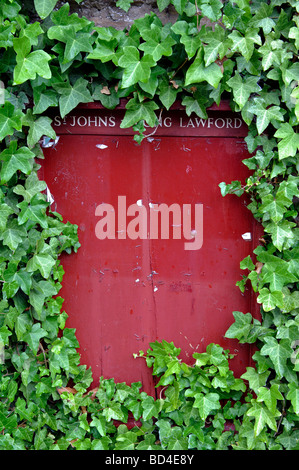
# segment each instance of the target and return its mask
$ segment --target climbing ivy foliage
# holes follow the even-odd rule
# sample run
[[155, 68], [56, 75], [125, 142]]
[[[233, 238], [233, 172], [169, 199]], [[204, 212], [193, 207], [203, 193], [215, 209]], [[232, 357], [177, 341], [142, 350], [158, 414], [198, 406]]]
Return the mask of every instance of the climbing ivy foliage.
[[[178, 15], [176, 23], [163, 25], [154, 13], [136, 20], [128, 30], [120, 31], [110, 27], [100, 27], [70, 11], [69, 4], [52, 0], [33, 0], [37, 21], [33, 20], [20, 0], [2, 0], [0, 6], [0, 147], [0, 413], [0, 449], [148, 449], [298, 449], [299, 391], [298, 387], [299, 297], [298, 195], [299, 45], [299, 2], [244, 0], [157, 0], [160, 12], [172, 5]], [[136, 141], [142, 144], [146, 124], [155, 129], [162, 112], [179, 99], [188, 115], [195, 114], [205, 120], [208, 107], [224, 98], [230, 100], [232, 110], [240, 113], [249, 130], [246, 142], [251, 156], [243, 162], [252, 172], [245, 185], [238, 181], [221, 182], [218, 189], [225, 197], [237, 197], [246, 192], [250, 198], [249, 208], [264, 227], [264, 236], [252, 255], [240, 261], [241, 277], [237, 282], [241, 292], [252, 286], [261, 308], [261, 320], [253, 318], [250, 312], [233, 312], [234, 320], [225, 336], [255, 345], [254, 364], [238, 379], [229, 368], [230, 352], [213, 343], [203, 353], [195, 353], [193, 366], [183, 363], [179, 357], [180, 351], [172, 342], [151, 343], [147, 352], [136, 352], [136, 361], [146, 361], [157, 381], [157, 399], [142, 392], [142, 383], [115, 383], [113, 378], [102, 378], [96, 388], [91, 391], [92, 373], [86, 366], [81, 364], [74, 330], [64, 326], [67, 318], [59, 292], [63, 276], [60, 254], [79, 250], [76, 226], [64, 222], [59, 214], [51, 211], [45, 183], [38, 178], [39, 159], [43, 158], [40, 138], [56, 139], [48, 112], [57, 107], [62, 118], [80, 103], [99, 101], [108, 109], [114, 109], [123, 97], [127, 102], [122, 127], [134, 127]], [[118, 0], [116, 5], [127, 12], [133, 2], [129, 0]], [[131, 427], [126, 425], [130, 416], [141, 424]]]

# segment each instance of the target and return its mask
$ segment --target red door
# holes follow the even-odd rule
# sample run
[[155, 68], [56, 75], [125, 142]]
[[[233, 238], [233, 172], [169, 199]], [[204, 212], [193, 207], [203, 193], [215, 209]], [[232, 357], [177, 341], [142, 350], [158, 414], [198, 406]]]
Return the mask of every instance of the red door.
[[[242, 161], [247, 155], [243, 139], [247, 131], [240, 119], [227, 112], [211, 111], [207, 123], [188, 117], [179, 111], [169, 112], [156, 133], [137, 146], [130, 132], [119, 128], [122, 111], [109, 112], [102, 110], [80, 109], [63, 121], [56, 117], [56, 130], [59, 140], [54, 148], [45, 149], [42, 175], [54, 199], [53, 208], [63, 215], [65, 221], [77, 224], [81, 247], [77, 254], [64, 255], [62, 259], [65, 274], [60, 295], [65, 299], [64, 308], [69, 316], [67, 326], [76, 328], [82, 362], [92, 367], [95, 382], [102, 376], [129, 383], [141, 380], [145, 392], [154, 393], [151, 373], [142, 359], [133, 359], [133, 354], [148, 348], [150, 342], [164, 339], [181, 348], [181, 358], [192, 364], [192, 353], [204, 351], [207, 345], [213, 341], [237, 355], [230, 363], [238, 376], [250, 363], [250, 347], [223, 337], [233, 320], [232, 311], [255, 312], [251, 291], [246, 291], [243, 295], [235, 284], [241, 278], [240, 263], [256, 246], [256, 226], [243, 198], [231, 196], [222, 197], [218, 185], [221, 181], [244, 180], [249, 173]], [[166, 211], [162, 216], [161, 203]]]

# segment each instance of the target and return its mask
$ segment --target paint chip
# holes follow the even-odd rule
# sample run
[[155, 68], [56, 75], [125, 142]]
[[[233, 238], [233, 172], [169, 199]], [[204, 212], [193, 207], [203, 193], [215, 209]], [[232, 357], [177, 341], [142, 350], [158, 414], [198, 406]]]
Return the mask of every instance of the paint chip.
[[97, 144], [96, 147], [100, 149], [104, 149], [108, 148], [108, 146], [104, 144]]
[[252, 236], [250, 232], [245, 232], [247, 233], [242, 234], [242, 238], [247, 241], [251, 241], [252, 240]]

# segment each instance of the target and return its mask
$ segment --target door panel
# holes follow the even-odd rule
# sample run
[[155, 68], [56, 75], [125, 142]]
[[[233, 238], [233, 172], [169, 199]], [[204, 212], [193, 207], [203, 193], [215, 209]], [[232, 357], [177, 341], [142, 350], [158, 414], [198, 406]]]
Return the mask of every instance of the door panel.
[[[244, 199], [233, 196], [222, 197], [218, 185], [221, 181], [244, 180], [249, 172], [242, 162], [247, 156], [243, 141], [235, 137], [199, 137], [159, 136], [145, 140], [138, 146], [130, 135], [81, 135], [61, 135], [55, 148], [44, 149], [45, 159], [42, 164], [41, 178], [45, 180], [54, 199], [52, 209], [61, 213], [65, 221], [77, 224], [81, 247], [76, 254], [61, 256], [65, 273], [60, 294], [65, 300], [64, 307], [69, 316], [66, 326], [75, 328], [80, 345], [81, 362], [91, 366], [96, 383], [101, 376], [125, 382], [142, 381], [144, 391], [155, 394], [151, 372], [142, 359], [134, 359], [133, 354], [148, 348], [150, 342], [163, 339], [173, 342], [182, 349], [182, 359], [192, 364], [192, 352], [202, 352], [211, 341], [217, 343], [237, 354], [231, 363], [237, 375], [243, 373], [250, 362], [250, 347], [224, 338], [225, 332], [233, 321], [232, 311], [253, 312], [250, 290], [242, 294], [235, 284], [241, 278], [240, 261], [253, 251], [255, 241], [245, 241], [241, 236], [246, 232], [255, 233], [255, 225]], [[152, 239], [149, 229], [153, 205], [163, 203], [169, 206], [190, 204], [192, 217], [191, 226], [195, 226], [194, 206], [203, 204], [203, 244], [199, 250], [185, 250], [185, 237], [173, 239], [173, 219], [169, 222], [170, 239]], [[125, 225], [133, 220], [135, 216], [127, 216], [124, 226], [118, 228], [118, 196], [125, 196], [126, 209], [133, 204], [143, 205], [147, 211], [148, 235], [146, 239], [130, 239]], [[109, 203], [115, 211], [115, 238], [99, 240], [95, 233], [96, 224], [101, 218], [95, 215], [96, 206]]]

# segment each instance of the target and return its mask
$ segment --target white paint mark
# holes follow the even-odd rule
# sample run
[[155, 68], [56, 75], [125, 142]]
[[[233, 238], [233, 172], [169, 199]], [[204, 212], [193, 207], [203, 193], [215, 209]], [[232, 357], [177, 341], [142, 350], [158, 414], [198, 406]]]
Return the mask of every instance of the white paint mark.
[[47, 202], [51, 203], [50, 204], [51, 206], [54, 202], [54, 199], [47, 185], [46, 190], [46, 196]]
[[96, 147], [100, 149], [104, 149], [108, 148], [108, 146], [103, 144], [97, 144]]
[[247, 233], [242, 234], [242, 238], [247, 241], [251, 241], [252, 240], [252, 236], [250, 232], [245, 232]]

